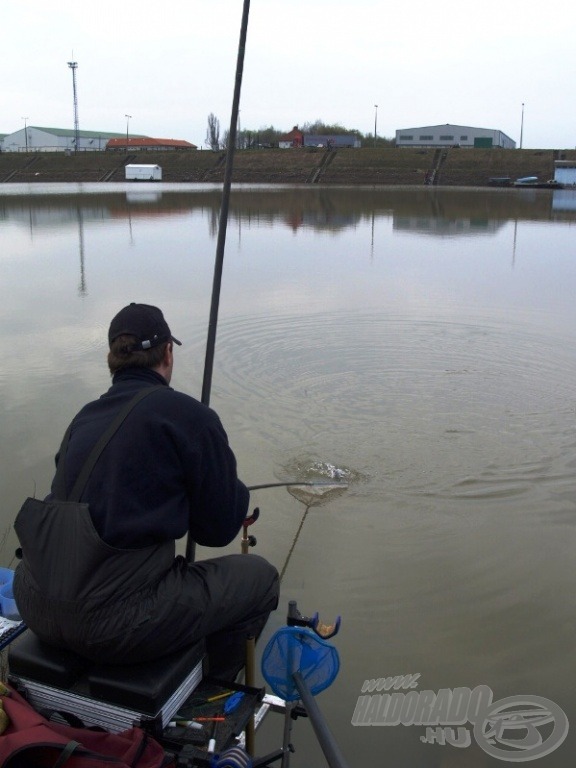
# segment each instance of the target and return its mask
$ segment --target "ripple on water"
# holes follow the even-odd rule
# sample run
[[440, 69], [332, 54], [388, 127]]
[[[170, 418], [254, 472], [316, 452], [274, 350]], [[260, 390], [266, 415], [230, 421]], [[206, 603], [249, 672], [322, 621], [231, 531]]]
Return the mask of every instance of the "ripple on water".
[[259, 435], [282, 454], [282, 464], [305, 449], [336, 467], [349, 467], [398, 492], [447, 498], [508, 497], [524, 493], [527, 488], [569, 472], [562, 462], [574, 459], [575, 448], [571, 430], [576, 358], [570, 348], [536, 328], [485, 318], [468, 322], [381, 314], [349, 314], [344, 312], [309, 316], [239, 317], [223, 323], [219, 332], [218, 387], [224, 397], [243, 403], [239, 428]]
[[358, 471], [345, 466], [338, 466], [333, 463], [310, 456], [306, 455], [292, 458], [279, 470], [282, 476], [297, 482], [302, 482], [303, 486], [292, 486], [288, 488], [289, 493], [303, 503], [309, 506], [317, 506], [331, 501], [345, 492], [349, 486], [367, 480], [366, 476]]

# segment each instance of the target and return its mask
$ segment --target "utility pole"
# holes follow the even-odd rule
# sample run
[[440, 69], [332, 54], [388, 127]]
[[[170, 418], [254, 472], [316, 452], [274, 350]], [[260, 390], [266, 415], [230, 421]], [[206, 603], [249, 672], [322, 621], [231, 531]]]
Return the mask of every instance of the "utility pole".
[[126, 138], [126, 153], [128, 153], [129, 139], [129, 121], [132, 116], [128, 114], [124, 114], [127, 119]]
[[519, 148], [522, 149], [523, 143], [523, 134], [524, 114], [524, 103], [522, 103], [521, 123], [520, 140], [520, 144]]
[[375, 108], [375, 113], [374, 132], [374, 147], [376, 147], [377, 131], [377, 114], [378, 106], [376, 103]]
[[79, 146], [79, 131], [78, 108], [76, 80], [76, 70], [78, 66], [77, 62], [73, 61], [68, 63], [69, 68], [72, 70], [73, 84], [73, 96], [74, 114], [75, 152], [78, 152]]
[[28, 117], [21, 117], [24, 121], [25, 136], [25, 140], [26, 152], [28, 152], [28, 140], [27, 127], [27, 123]]

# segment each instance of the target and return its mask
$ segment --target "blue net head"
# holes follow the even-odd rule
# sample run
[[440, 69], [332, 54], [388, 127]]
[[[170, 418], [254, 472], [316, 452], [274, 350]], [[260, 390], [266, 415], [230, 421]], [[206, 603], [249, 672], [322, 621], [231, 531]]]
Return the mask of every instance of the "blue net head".
[[338, 673], [340, 665], [339, 656], [336, 649], [309, 629], [300, 627], [284, 627], [276, 632], [264, 649], [261, 666], [263, 676], [275, 694], [286, 701], [295, 701], [301, 697], [292, 676], [294, 672], [300, 672], [311, 693], [315, 695], [331, 685]]

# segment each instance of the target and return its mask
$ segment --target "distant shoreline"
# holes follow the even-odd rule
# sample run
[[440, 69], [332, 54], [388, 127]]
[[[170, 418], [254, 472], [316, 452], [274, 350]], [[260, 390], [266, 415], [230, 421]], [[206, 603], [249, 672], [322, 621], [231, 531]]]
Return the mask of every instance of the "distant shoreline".
[[[556, 160], [576, 160], [576, 150], [522, 150], [458, 148], [373, 148], [328, 150], [319, 148], [265, 149], [236, 151], [234, 158], [233, 182], [238, 183], [350, 185], [471, 186], [481, 187], [500, 186], [494, 182], [508, 177], [512, 182], [521, 177], [536, 177], [541, 185], [553, 180]], [[162, 182], [191, 183], [223, 183], [226, 153], [205, 150], [182, 152], [134, 152], [130, 154], [111, 152], [90, 152], [67, 155], [63, 153], [0, 153], [0, 184], [60, 182], [124, 182], [126, 163], [159, 165], [162, 170]]]

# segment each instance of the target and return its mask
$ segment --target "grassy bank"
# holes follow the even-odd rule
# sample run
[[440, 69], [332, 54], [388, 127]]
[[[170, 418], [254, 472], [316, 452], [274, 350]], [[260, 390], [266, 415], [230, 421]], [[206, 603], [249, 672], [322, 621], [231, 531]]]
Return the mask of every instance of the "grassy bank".
[[[554, 161], [558, 159], [576, 160], [576, 150], [522, 150], [450, 148], [444, 149], [370, 148], [329, 151], [318, 148], [289, 150], [268, 149], [239, 151], [235, 154], [233, 182], [240, 183], [330, 184], [359, 185], [422, 185], [433, 175], [433, 183], [442, 186], [487, 186], [491, 177], [508, 177], [537, 176], [542, 182], [554, 178]], [[61, 182], [91, 182], [124, 181], [124, 167], [127, 162], [157, 164], [162, 166], [164, 182], [221, 183], [224, 175], [225, 157], [223, 152], [196, 151], [183, 153], [166, 152], [162, 153], [149, 152], [127, 155], [118, 153], [98, 152], [67, 156], [63, 153], [0, 153], [0, 183]]]

